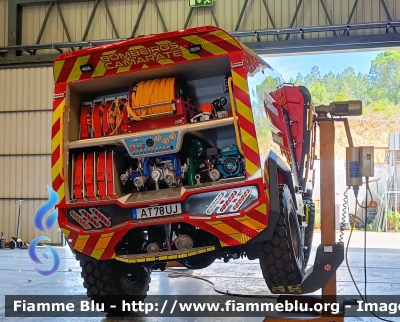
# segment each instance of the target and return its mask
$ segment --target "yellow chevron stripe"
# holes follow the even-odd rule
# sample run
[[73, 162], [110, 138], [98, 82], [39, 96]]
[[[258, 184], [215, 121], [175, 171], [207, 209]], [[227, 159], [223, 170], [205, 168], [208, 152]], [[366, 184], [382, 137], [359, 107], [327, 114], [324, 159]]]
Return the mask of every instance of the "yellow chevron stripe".
[[87, 235], [80, 235], [76, 241], [74, 247], [75, 250], [82, 251], [84, 248], [86, 244], [89, 239], [89, 236]]
[[210, 225], [216, 225], [223, 224], [223, 222], [221, 221], [209, 221], [211, 222], [206, 222]]
[[162, 60], [156, 61], [159, 63], [163, 65], [167, 64], [171, 64], [175, 62], [174, 61], [170, 59], [164, 59], [166, 60]]
[[238, 241], [243, 244], [250, 240], [251, 238], [241, 233], [237, 233], [239, 234], [234, 234], [228, 235], [232, 238]]
[[250, 123], [254, 124], [254, 121], [251, 109], [245, 104], [241, 101], [237, 99], [236, 98], [237, 109], [238, 113], [247, 119]]
[[265, 215], [266, 215], [267, 211], [266, 206], [266, 204], [264, 203], [262, 204], [256, 208], [256, 210]]
[[100, 59], [92, 75], [92, 78], [103, 76], [105, 74], [106, 70], [105, 66], [102, 60]]
[[65, 183], [61, 184], [61, 185], [58, 191], [57, 192], [57, 193], [59, 197], [59, 202], [61, 202], [61, 201], [65, 196]]
[[64, 60], [59, 60], [61, 61], [56, 61], [54, 64], [54, 82], [56, 83], [61, 72], [63, 66], [65, 62]]
[[91, 258], [92, 257], [96, 259], [100, 259], [105, 250], [103, 249], [99, 250], [93, 250], [91, 254]]
[[67, 239], [69, 237], [70, 231], [64, 228], [61, 228], [61, 229]]
[[101, 237], [97, 242], [95, 248], [94, 246], [94, 250], [105, 249], [106, 249], [106, 248], [110, 241], [112, 237]]
[[213, 31], [209, 33], [212, 34], [217, 37], [222, 39], [227, 42], [228, 42], [236, 47], [240, 49], [242, 49], [242, 48], [238, 42], [231, 36], [229, 35], [225, 32], [221, 30], [216, 30], [218, 31]]
[[260, 173], [257, 174], [257, 172], [260, 172], [260, 168], [258, 167], [251, 161], [247, 158], [245, 160], [246, 164], [246, 168], [247, 172], [249, 172], [251, 176], [259, 175]]
[[52, 152], [51, 150], [52, 154], [60, 144], [61, 137], [60, 136], [61, 134], [59, 130], [57, 133], [52, 139], [51, 146], [52, 144]]
[[67, 80], [67, 82], [78, 80], [81, 76], [82, 73], [80, 69], [80, 66], [85, 64], [89, 61], [90, 57], [90, 55], [88, 55], [86, 56], [78, 57]]
[[155, 44], [160, 45], [172, 43], [171, 42], [170, 40], [163, 40], [161, 41], [155, 42]]
[[182, 37], [182, 38], [194, 44], [201, 44], [203, 48], [204, 49], [214, 55], [218, 55], [227, 54], [227, 51], [208, 41], [200, 37], [193, 35], [189, 36]]
[[114, 233], [113, 231], [112, 233], [104, 234], [101, 235], [101, 238], [110, 237], [111, 237], [115, 234]]
[[188, 49], [184, 48], [185, 47], [180, 46], [181, 51], [184, 58], [188, 60], [200, 59], [201, 57], [199, 55], [195, 54], [191, 54]]
[[52, 171], [52, 181], [54, 181], [56, 179], [60, 172], [60, 162], [61, 162], [59, 158], [56, 163], [52, 168], [51, 173]]
[[266, 164], [265, 167], [265, 176], [267, 181], [269, 182], [269, 177], [268, 164]]
[[257, 231], [257, 232], [261, 231], [266, 228], [266, 225], [265, 225], [261, 223], [256, 220], [249, 217], [247, 218], [249, 219], [245, 220], [241, 219], [243, 220], [235, 219], [239, 221], [244, 225], [245, 225], [250, 228]]
[[61, 115], [63, 111], [63, 109], [65, 105], [65, 100], [66, 99], [62, 100], [55, 110], [52, 113], [52, 125], [54, 125], [57, 121], [57, 120], [61, 118]]
[[131, 66], [127, 66], [123, 67], [119, 67], [117, 71], [117, 73], [126, 72], [130, 70], [131, 68]]
[[241, 90], [247, 94], [249, 93], [248, 90], [247, 81], [240, 75], [237, 72], [233, 71], [232, 74], [234, 84], [240, 88]]
[[221, 247], [228, 247], [229, 245], [221, 241], [220, 242]]
[[240, 131], [242, 135], [243, 142], [252, 149], [255, 153], [259, 154], [258, 144], [256, 139], [246, 131], [245, 131], [242, 127]]
[[222, 224], [213, 224], [212, 226], [222, 232], [227, 235], [235, 234], [239, 234], [239, 232], [235, 229], [222, 222], [220, 223]]

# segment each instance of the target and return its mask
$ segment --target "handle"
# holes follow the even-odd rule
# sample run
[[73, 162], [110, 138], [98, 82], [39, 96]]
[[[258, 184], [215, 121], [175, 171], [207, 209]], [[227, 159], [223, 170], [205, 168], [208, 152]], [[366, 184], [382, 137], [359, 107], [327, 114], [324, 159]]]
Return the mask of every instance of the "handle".
[[69, 109], [65, 104], [64, 106], [61, 113], [60, 122], [60, 176], [63, 181], [66, 182], [68, 181], [67, 177], [64, 176], [64, 132], [64, 114], [65, 110], [69, 110]]
[[244, 156], [244, 154], [241, 143], [240, 136], [240, 130], [238, 124], [237, 116], [236, 111], [236, 107], [235, 100], [233, 94], [233, 90], [232, 85], [233, 81], [232, 77], [229, 77], [228, 80], [228, 84], [229, 92], [232, 108], [233, 118], [235, 130], [236, 139], [238, 148], [241, 154]]

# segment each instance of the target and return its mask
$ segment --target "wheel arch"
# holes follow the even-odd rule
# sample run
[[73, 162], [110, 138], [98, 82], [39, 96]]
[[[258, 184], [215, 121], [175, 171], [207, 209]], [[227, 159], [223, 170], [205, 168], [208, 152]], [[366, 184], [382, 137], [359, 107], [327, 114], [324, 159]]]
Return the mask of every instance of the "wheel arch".
[[[279, 184], [286, 184], [290, 190], [293, 200], [296, 200], [294, 189], [294, 185], [291, 172], [289, 168], [277, 154], [270, 150], [265, 162], [266, 167], [264, 170], [269, 172], [269, 192], [270, 207], [268, 225], [262, 232], [246, 243], [246, 244], [252, 247], [257, 243], [271, 240], [275, 229], [280, 211], [279, 196]], [[250, 254], [253, 252], [248, 250], [247, 253]], [[297, 204], [294, 201], [294, 203], [297, 208]]]

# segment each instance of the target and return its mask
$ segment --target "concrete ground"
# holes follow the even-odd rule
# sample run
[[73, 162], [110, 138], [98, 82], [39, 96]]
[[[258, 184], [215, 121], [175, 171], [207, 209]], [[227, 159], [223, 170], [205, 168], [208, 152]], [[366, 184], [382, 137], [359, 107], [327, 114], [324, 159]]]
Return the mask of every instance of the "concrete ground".
[[[60, 255], [61, 261], [58, 271], [47, 277], [41, 275], [35, 271], [35, 264], [29, 257], [27, 250], [0, 250], [0, 321], [13, 321], [17, 319], [21, 322], [36, 321], [44, 322], [57, 321], [102, 321], [106, 322], [123, 321], [209, 321], [209, 318], [140, 318], [132, 317], [110, 318], [62, 318], [61, 313], [59, 318], [4, 318], [4, 295], [85, 295], [85, 290], [82, 285], [79, 263], [75, 259], [67, 247], [60, 247], [56, 249]], [[368, 279], [367, 292], [376, 295], [400, 295], [400, 233], [383, 233], [367, 232], [367, 275]], [[234, 293], [254, 295], [266, 295], [270, 293], [263, 279], [258, 261], [241, 260], [226, 262], [218, 261], [206, 269], [198, 271], [185, 270], [182, 272], [205, 278], [214, 283], [217, 289]], [[185, 277], [178, 277], [169, 273], [156, 271], [152, 273], [149, 295], [215, 295], [212, 285], [201, 280]], [[364, 233], [359, 231], [355, 231], [350, 244], [349, 255], [349, 262], [353, 273], [361, 291], [364, 292], [363, 253]], [[353, 295], [356, 291], [344, 262], [337, 272], [337, 286], [338, 294]], [[313, 252], [310, 259], [311, 264], [314, 260], [316, 246], [320, 243], [320, 233], [316, 231], [313, 244]], [[213, 318], [218, 321], [243, 321], [243, 318]], [[378, 320], [374, 318], [346, 318], [347, 321]], [[245, 321], [262, 321], [261, 318], [246, 318]], [[349, 232], [345, 232], [345, 246], [347, 243]], [[398, 317], [389, 320], [400, 321]]]

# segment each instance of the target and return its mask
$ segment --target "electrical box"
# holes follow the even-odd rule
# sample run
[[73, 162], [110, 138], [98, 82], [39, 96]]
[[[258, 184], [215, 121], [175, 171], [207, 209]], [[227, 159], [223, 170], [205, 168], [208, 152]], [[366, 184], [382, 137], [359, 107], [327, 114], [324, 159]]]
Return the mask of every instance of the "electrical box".
[[360, 160], [360, 148], [358, 147], [347, 147], [346, 150], [346, 184], [348, 187], [355, 186], [361, 186], [362, 184], [362, 180]]
[[373, 177], [374, 175], [374, 147], [372, 146], [363, 146], [365, 147], [360, 147], [361, 176], [366, 177]]

